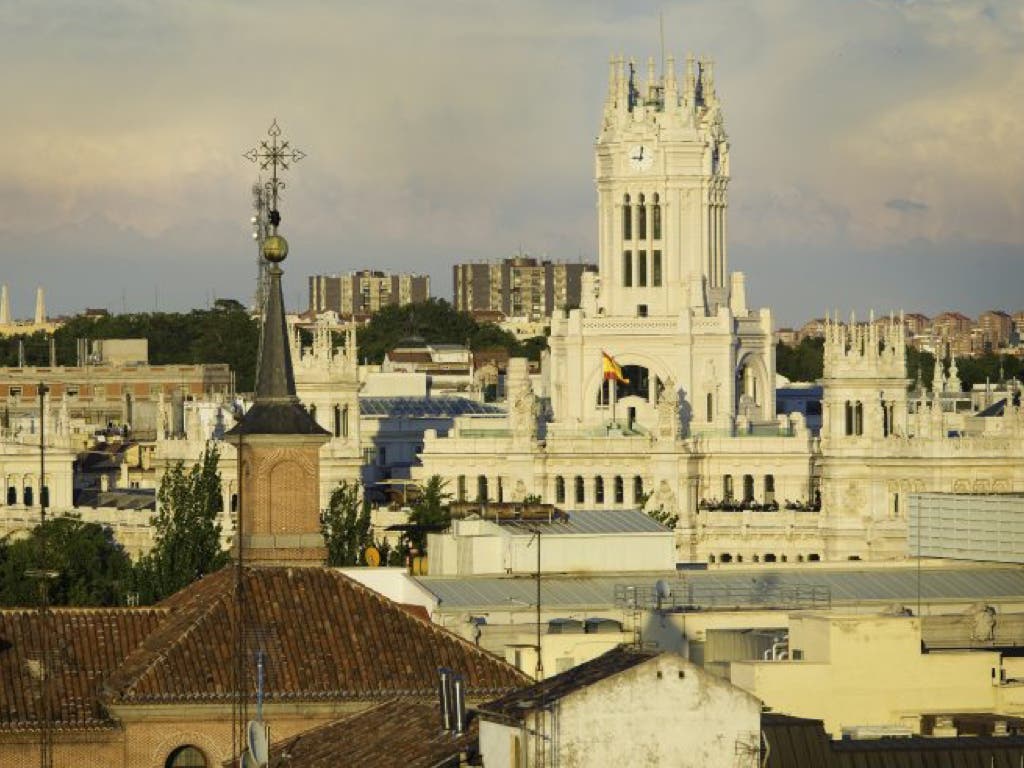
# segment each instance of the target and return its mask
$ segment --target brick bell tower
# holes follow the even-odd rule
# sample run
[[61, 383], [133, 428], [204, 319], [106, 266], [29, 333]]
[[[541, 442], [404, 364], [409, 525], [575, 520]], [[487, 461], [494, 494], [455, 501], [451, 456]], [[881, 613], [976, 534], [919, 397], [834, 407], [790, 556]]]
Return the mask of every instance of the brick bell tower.
[[273, 179], [267, 184], [273, 201], [270, 216], [272, 232], [264, 242], [262, 252], [267, 265], [268, 289], [262, 329], [254, 404], [235, 427], [224, 437], [237, 447], [240, 472], [239, 525], [232, 554], [251, 565], [323, 565], [327, 554], [320, 528], [319, 489], [319, 450], [331, 437], [301, 405], [297, 397], [287, 335], [281, 283], [282, 271], [280, 264], [288, 256], [288, 242], [276, 232], [281, 219], [277, 206], [277, 167], [287, 168], [286, 161], [300, 159], [282, 153], [289, 148], [287, 142], [277, 143], [276, 121], [270, 132], [273, 142], [262, 142], [254, 157], [273, 169]]

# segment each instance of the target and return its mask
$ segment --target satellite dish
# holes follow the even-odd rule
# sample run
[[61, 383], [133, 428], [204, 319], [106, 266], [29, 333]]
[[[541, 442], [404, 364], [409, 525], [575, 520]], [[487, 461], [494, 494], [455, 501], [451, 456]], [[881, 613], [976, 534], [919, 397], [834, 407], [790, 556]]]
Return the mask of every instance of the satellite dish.
[[266, 766], [269, 761], [269, 729], [263, 721], [259, 720], [252, 720], [248, 722], [247, 731], [247, 737], [248, 755], [252, 760], [254, 766]]
[[658, 601], [670, 598], [672, 594], [671, 586], [663, 579], [659, 579], [655, 585], [655, 590]]
[[367, 566], [374, 567], [380, 566], [381, 562], [381, 555], [379, 550], [373, 546], [369, 546], [364, 551], [364, 560]]

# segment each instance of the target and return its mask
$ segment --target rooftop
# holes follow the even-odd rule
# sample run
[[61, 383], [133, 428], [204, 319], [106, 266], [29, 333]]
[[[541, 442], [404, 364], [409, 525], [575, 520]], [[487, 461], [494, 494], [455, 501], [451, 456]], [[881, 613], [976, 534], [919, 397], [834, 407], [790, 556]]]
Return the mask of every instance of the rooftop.
[[505, 415], [504, 409], [492, 403], [482, 403], [468, 398], [453, 396], [419, 397], [400, 396], [396, 397], [360, 397], [359, 402], [361, 416], [403, 417], [410, 418], [432, 418], [455, 417], [465, 415]]

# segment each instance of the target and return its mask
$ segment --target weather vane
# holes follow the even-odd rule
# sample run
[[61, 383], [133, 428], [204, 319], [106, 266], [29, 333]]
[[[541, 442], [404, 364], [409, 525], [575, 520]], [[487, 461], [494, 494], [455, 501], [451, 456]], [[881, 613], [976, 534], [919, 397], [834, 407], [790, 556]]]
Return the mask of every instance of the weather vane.
[[281, 219], [278, 207], [279, 192], [286, 187], [286, 183], [277, 175], [279, 171], [288, 170], [290, 165], [303, 159], [307, 155], [299, 149], [291, 146], [289, 141], [280, 138], [282, 132], [275, 118], [268, 131], [269, 140], [260, 140], [259, 145], [244, 153], [244, 157], [259, 165], [261, 170], [271, 170], [271, 179], [265, 183], [271, 197], [269, 219], [275, 233]]

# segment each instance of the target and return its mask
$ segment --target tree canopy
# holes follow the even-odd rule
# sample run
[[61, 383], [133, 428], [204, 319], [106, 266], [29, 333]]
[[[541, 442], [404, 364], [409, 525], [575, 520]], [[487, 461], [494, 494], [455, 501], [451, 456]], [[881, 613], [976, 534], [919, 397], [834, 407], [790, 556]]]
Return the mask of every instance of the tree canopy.
[[447, 526], [451, 520], [449, 502], [451, 495], [445, 491], [446, 483], [439, 475], [432, 475], [421, 489], [420, 494], [412, 504], [409, 519], [409, 523], [419, 528], [409, 531], [407, 538], [412, 548], [422, 553], [426, 548], [427, 536], [431, 528], [439, 529]]
[[121, 545], [115, 541], [111, 529], [96, 523], [87, 523], [73, 517], [56, 517], [34, 527], [27, 537], [14, 539], [10, 535], [0, 540], [0, 606], [33, 606], [38, 601], [38, 582], [25, 574], [31, 570], [50, 570], [58, 574], [50, 583], [48, 600], [54, 606], [110, 606], [120, 604], [131, 583], [132, 563]]
[[135, 586], [141, 603], [147, 604], [159, 601], [205, 575], [217, 570], [227, 564], [229, 556], [220, 546], [221, 525], [216, 520], [222, 504], [218, 451], [212, 444], [208, 444], [199, 462], [186, 471], [183, 462], [176, 463], [165, 473], [157, 494], [157, 514], [151, 521], [155, 529], [155, 544], [152, 550], [138, 561], [135, 568]]
[[455, 309], [444, 299], [432, 298], [426, 301], [400, 306], [387, 306], [378, 311], [357, 333], [360, 358], [371, 363], [381, 363], [386, 353], [406, 338], [415, 336], [431, 343], [450, 343], [465, 344], [474, 351], [497, 348], [507, 349], [511, 355], [529, 357], [535, 361], [546, 344], [542, 338], [538, 341], [531, 339], [521, 342], [511, 333], [492, 323], [478, 323], [469, 313]]
[[369, 504], [362, 497], [361, 483], [344, 480], [333, 490], [321, 526], [328, 552], [327, 565], [336, 567], [361, 565], [365, 564], [364, 555], [365, 549], [374, 543], [372, 533]]
[[[196, 310], [186, 313], [131, 313], [94, 318], [81, 316], [70, 319], [53, 334], [59, 363], [67, 365], [74, 364], [77, 352], [77, 339], [105, 339], [146, 338], [149, 343], [150, 362], [154, 364], [201, 364], [228, 363], [235, 373], [238, 391], [251, 391], [253, 387], [259, 335], [258, 324], [237, 301], [223, 299], [211, 310]], [[24, 343], [26, 365], [49, 365], [49, 340], [44, 332], [34, 334], [0, 338], [0, 364], [9, 366], [18, 364], [19, 339]]]

